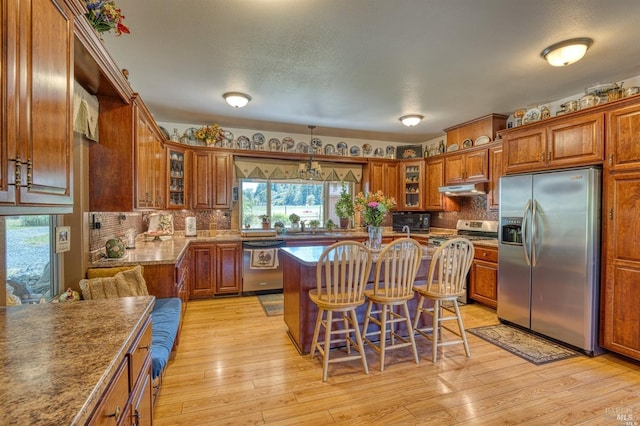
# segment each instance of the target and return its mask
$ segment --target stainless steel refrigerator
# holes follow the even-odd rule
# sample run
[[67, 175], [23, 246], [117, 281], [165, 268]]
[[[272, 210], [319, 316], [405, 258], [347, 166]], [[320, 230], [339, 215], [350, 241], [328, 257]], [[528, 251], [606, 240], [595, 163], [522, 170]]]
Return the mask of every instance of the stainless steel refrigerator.
[[500, 179], [498, 302], [497, 314], [500, 320], [518, 325], [578, 348], [590, 355], [601, 353], [598, 343], [601, 183], [601, 171], [595, 167], [550, 172], [505, 176]]

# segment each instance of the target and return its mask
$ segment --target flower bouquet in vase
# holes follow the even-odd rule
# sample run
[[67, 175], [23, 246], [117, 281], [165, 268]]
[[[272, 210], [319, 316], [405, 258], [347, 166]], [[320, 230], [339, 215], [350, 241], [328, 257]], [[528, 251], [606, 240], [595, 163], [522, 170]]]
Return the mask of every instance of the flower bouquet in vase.
[[364, 194], [361, 192], [355, 196], [354, 210], [361, 213], [365, 224], [368, 226], [369, 242], [369, 248], [376, 250], [380, 249], [382, 244], [382, 225], [389, 211], [396, 206], [396, 202], [394, 198], [385, 196], [381, 190], [376, 192]]

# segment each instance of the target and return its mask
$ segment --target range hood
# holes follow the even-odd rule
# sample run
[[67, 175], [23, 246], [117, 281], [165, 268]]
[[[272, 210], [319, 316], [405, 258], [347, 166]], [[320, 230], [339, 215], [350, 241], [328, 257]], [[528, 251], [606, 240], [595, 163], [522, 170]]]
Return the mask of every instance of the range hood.
[[486, 183], [482, 182], [484, 183], [466, 184], [446, 186], [442, 186], [438, 188], [439, 192], [447, 196], [473, 196], [482, 195], [486, 194]]

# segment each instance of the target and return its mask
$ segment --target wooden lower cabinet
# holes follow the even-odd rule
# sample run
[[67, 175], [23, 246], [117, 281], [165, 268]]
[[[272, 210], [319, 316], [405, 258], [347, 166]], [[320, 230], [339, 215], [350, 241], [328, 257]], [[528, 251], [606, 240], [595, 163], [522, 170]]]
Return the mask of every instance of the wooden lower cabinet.
[[475, 251], [474, 260], [471, 267], [469, 282], [469, 297], [478, 302], [492, 308], [497, 308], [497, 290], [498, 252], [497, 248], [491, 248], [484, 246], [475, 246]]
[[145, 324], [135, 338], [133, 344], [123, 357], [118, 368], [91, 417], [87, 424], [94, 425], [151, 425], [153, 413], [152, 392], [151, 350], [150, 352], [152, 320], [148, 316]]
[[191, 245], [189, 249], [192, 263], [192, 269], [191, 285], [189, 295], [191, 299], [205, 298], [225, 294], [237, 294], [241, 292], [242, 277], [241, 273], [242, 263], [242, 243], [238, 242], [228, 243], [196, 243]]

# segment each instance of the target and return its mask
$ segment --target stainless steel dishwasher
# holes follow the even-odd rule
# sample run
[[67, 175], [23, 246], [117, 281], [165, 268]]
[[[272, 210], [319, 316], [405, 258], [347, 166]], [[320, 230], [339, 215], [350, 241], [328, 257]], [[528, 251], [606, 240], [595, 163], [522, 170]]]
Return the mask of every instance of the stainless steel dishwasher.
[[247, 241], [243, 242], [243, 288], [242, 292], [247, 295], [258, 294], [262, 292], [272, 292], [283, 289], [283, 277], [282, 266], [279, 260], [279, 248], [285, 246], [285, 240], [259, 240], [255, 241]]

